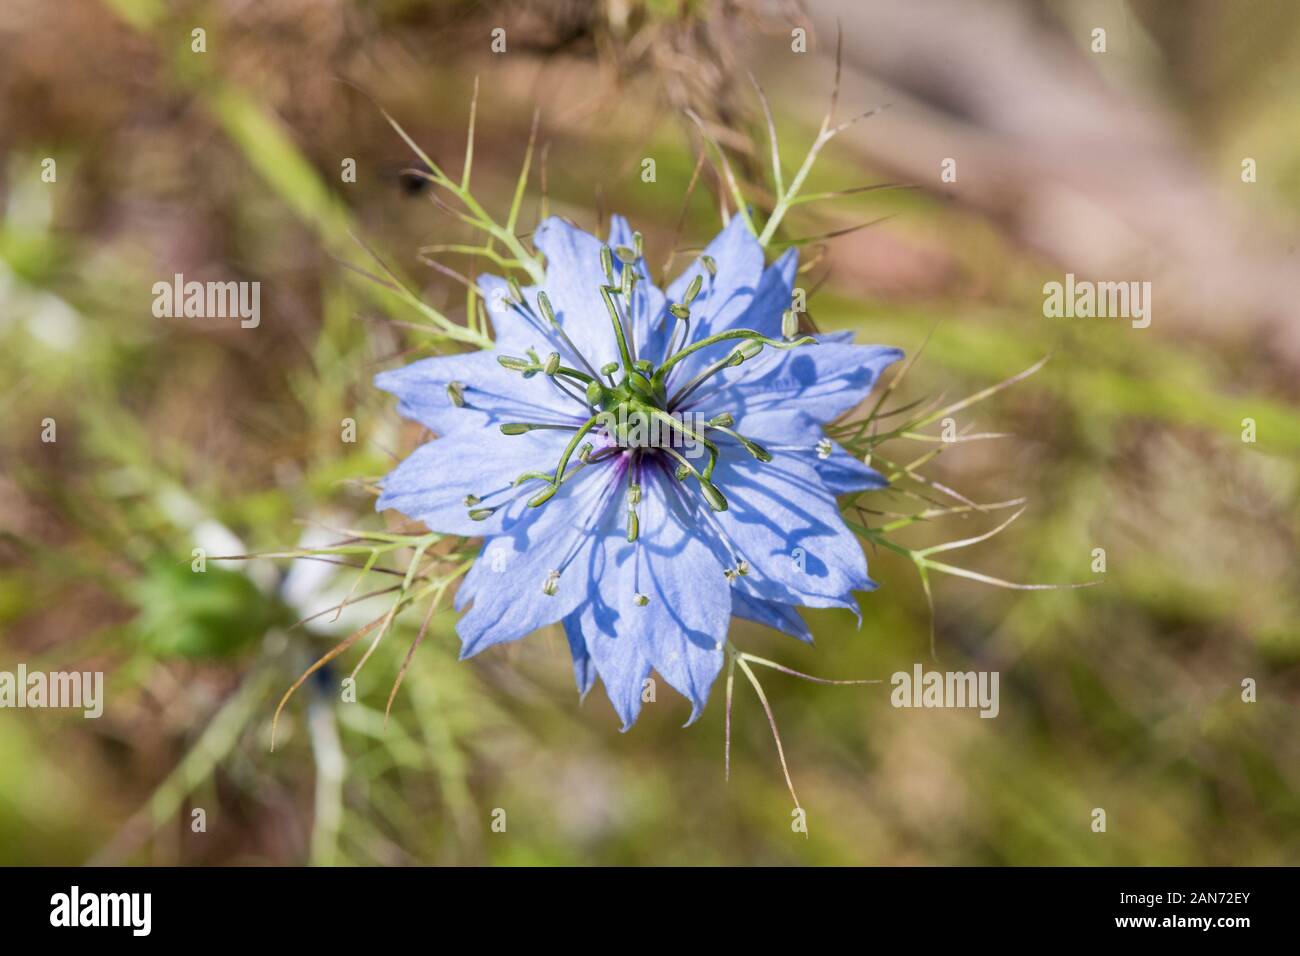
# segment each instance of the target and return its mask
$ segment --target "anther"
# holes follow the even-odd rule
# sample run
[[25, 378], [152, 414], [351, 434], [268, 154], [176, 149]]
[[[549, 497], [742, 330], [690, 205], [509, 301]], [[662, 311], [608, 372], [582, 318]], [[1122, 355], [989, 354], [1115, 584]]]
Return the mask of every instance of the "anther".
[[718, 512], [726, 511], [728, 507], [728, 503], [725, 497], [719, 489], [710, 482], [701, 478], [699, 482], [702, 493], [712, 509]]
[[734, 422], [730, 413], [724, 413], [708, 421], [708, 426], [724, 433], [737, 440], [751, 456], [761, 462], [766, 463], [772, 461], [772, 455], [762, 445], [747, 438], [729, 427]]
[[690, 310], [684, 305], [674, 303], [669, 305], [669, 312], [677, 319], [685, 321], [690, 318]]
[[618, 362], [611, 362], [602, 366], [600, 372], [605, 375], [612, 377], [615, 372], [617, 372], [620, 366]]
[[549, 571], [542, 587], [543, 593], [548, 596], [554, 596], [558, 589], [558, 585], [560, 577], [560, 571], [554, 569]]
[[544, 371], [547, 376], [554, 376], [559, 369], [561, 362], [561, 358], [558, 352], [551, 352], [548, 357], [544, 366]]
[[683, 298], [683, 304], [690, 305], [700, 292], [702, 285], [703, 277], [697, 274], [690, 283]]
[[637, 256], [636, 250], [627, 246], [621, 245], [615, 248], [614, 252], [621, 262], [629, 265], [635, 263]]
[[478, 496], [473, 494], [468, 494], [463, 498], [463, 503], [465, 507], [469, 508], [481, 503], [482, 499]]
[[464, 387], [463, 383], [456, 381], [452, 381], [446, 386], [446, 390], [449, 400], [454, 406], [459, 408], [464, 407], [465, 404], [463, 391]]
[[513, 277], [508, 277], [507, 283], [511, 296], [512, 302], [517, 305], [522, 305], [524, 302], [523, 294], [517, 279]]
[[628, 505], [634, 507], [640, 503], [642, 499], [642, 486], [638, 483], [634, 483], [629, 485], [627, 496]]
[[701, 260], [711, 277], [716, 277], [717, 271], [716, 261], [710, 255], [701, 255]]
[[544, 489], [528, 501], [529, 507], [536, 508], [542, 506], [554, 496], [558, 490], [559, 484], [548, 484]]
[[819, 459], [825, 460], [829, 458], [833, 450], [833, 444], [829, 438], [821, 438], [815, 447]]
[[615, 280], [613, 268], [611, 251], [608, 245], [602, 245], [600, 252], [601, 265], [608, 284], [612, 285]]
[[797, 335], [799, 322], [797, 314], [792, 310], [788, 310], [783, 313], [782, 320], [782, 335], [787, 340], [792, 339]]
[[471, 509], [468, 514], [471, 520], [478, 521], [482, 521], [489, 517], [495, 512], [496, 508]]
[[728, 430], [731, 435], [738, 440], [749, 454], [761, 463], [769, 463], [772, 459], [772, 455], [761, 445], [733, 431]]
[[751, 569], [749, 564], [745, 559], [740, 559], [737, 564], [736, 569], [737, 574], [741, 576], [748, 576]]
[[639, 607], [645, 607], [649, 602], [649, 597], [643, 593], [635, 593], [633, 599], [635, 605]]
[[633, 245], [635, 253], [638, 258], [643, 255], [644, 247], [644, 236], [638, 231], [633, 233]]
[[524, 369], [522, 374], [525, 379], [529, 379], [535, 376], [541, 369], [541, 361], [534, 348], [529, 348], [526, 353], [531, 363], [528, 368]]
[[498, 355], [497, 360], [500, 365], [505, 368], [512, 371], [526, 372], [534, 367], [529, 360], [507, 355]]
[[760, 353], [762, 349], [762, 343], [752, 341], [748, 341], [739, 346], [730, 353], [725, 361], [725, 367], [737, 367], [745, 361], [754, 357]]
[[557, 324], [555, 314], [548, 297], [544, 291], [539, 291], [537, 294], [538, 305], [546, 320], [553, 325]]

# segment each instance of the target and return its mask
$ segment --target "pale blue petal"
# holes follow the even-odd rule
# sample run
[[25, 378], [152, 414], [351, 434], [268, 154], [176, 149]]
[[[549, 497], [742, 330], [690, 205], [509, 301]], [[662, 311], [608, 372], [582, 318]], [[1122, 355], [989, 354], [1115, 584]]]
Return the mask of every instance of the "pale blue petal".
[[810, 630], [793, 605], [760, 599], [738, 590], [732, 590], [732, 610], [734, 615], [762, 624], [811, 644], [813, 638]]
[[[536, 483], [516, 489], [511, 484], [525, 471], [550, 470], [558, 460], [572, 433], [553, 430], [536, 431], [517, 436], [504, 436], [495, 427], [484, 431], [458, 432], [420, 446], [382, 480], [382, 492], [376, 503], [376, 510], [395, 509], [410, 518], [423, 522], [431, 531], [470, 536], [483, 536], [497, 533], [536, 513], [525, 502], [537, 492]], [[470, 507], [478, 509], [493, 507], [499, 509], [481, 522], [469, 518]], [[463, 499], [471, 493], [484, 500], [471, 507]]]
[[582, 635], [578, 615], [570, 615], [564, 619], [564, 629], [573, 660], [575, 679], [580, 697], [584, 699], [592, 687], [597, 676], [595, 665], [587, 649], [586, 642]]
[[[730, 223], [706, 248], [703, 254], [712, 257], [716, 264], [716, 275], [710, 275], [701, 258], [697, 258], [666, 290], [667, 303], [680, 303], [689, 285], [697, 275], [703, 278], [701, 290], [690, 306], [691, 319], [689, 343], [697, 342], [717, 332], [746, 326], [745, 318], [755, 300], [764, 272], [764, 252], [739, 216], [733, 218]], [[725, 356], [734, 343], [725, 343], [698, 351], [674, 366], [668, 378], [671, 387], [685, 383], [701, 369]], [[666, 322], [670, 326], [673, 321], [670, 315]]]
[[597, 596], [566, 619], [566, 629], [573, 628], [581, 634], [613, 708], [622, 722], [621, 729], [625, 732], [634, 724], [641, 710], [644, 685], [652, 670], [652, 666], [638, 645], [619, 632], [615, 624], [618, 612]]
[[[619, 214], [612, 214], [610, 220], [610, 225], [608, 233], [608, 243], [612, 249], [621, 245], [634, 249], [635, 239], [635, 231], [625, 217]], [[616, 259], [616, 269], [618, 263]]]
[[[508, 421], [581, 423], [587, 417], [578, 402], [563, 394], [542, 373], [525, 380], [520, 373], [504, 369], [496, 360], [497, 352], [482, 351], [474, 353], [424, 359], [404, 367], [379, 373], [375, 378], [376, 386], [399, 397], [398, 413], [405, 417], [418, 422], [438, 434], [449, 434], [455, 431], [483, 431]], [[464, 404], [458, 408], [448, 394], [448, 385], [459, 384]]]
[[836, 344], [852, 344], [855, 337], [855, 332], [851, 330], [836, 331], [821, 333], [816, 337], [822, 342]]
[[820, 423], [806, 412], [780, 408], [755, 412], [745, 415], [743, 423], [736, 424], [737, 431], [773, 452], [778, 451], [799, 456], [814, 466], [824, 486], [835, 495], [887, 487], [888, 483], [882, 474], [863, 463], [832, 441], [830, 454], [823, 459], [818, 450], [819, 443], [827, 439]]
[[[693, 704], [689, 723], [699, 716], [722, 663], [725, 638], [731, 611], [731, 598], [721, 563], [705, 542], [692, 508], [685, 504], [675, 478], [649, 459], [641, 472], [642, 500], [638, 508], [642, 534], [621, 562], [620, 631], [642, 648], [660, 675]], [[633, 599], [638, 592], [649, 598], [645, 606], [637, 606]]]
[[600, 250], [604, 244], [594, 236], [556, 217], [550, 217], [539, 224], [534, 233], [533, 242], [546, 256], [546, 276], [543, 284], [559, 322], [573, 343], [595, 369], [620, 358], [611, 320], [599, 289], [608, 282], [601, 264]]
[[856, 536], [845, 526], [833, 495], [822, 484], [815, 467], [801, 455], [773, 450], [770, 463], [757, 463], [734, 443], [718, 441], [723, 453], [713, 477], [728, 499], [728, 510], [712, 515], [725, 537], [718, 546], [732, 552], [731, 561], [742, 558], [750, 564], [750, 574], [736, 579], [735, 586], [752, 595], [779, 602], [820, 607], [857, 607], [852, 591], [873, 589], [877, 586], [868, 577], [865, 557]]
[[[462, 640], [462, 658], [471, 656], [490, 646], [516, 639], [568, 615], [587, 599], [594, 585], [590, 570], [593, 553], [602, 548], [611, 514], [610, 501], [619, 483], [623, 463], [617, 459], [581, 469], [546, 505], [532, 510], [536, 517], [513, 525], [506, 533], [489, 539], [466, 577], [457, 596], [457, 608], [472, 600], [472, 606], [460, 619], [456, 628]], [[543, 587], [551, 570], [562, 571], [553, 594], [544, 594]]]
[[791, 308], [793, 291], [798, 262], [797, 249], [790, 248], [763, 272], [757, 295], [749, 310], [739, 323], [741, 327], [753, 329], [770, 338], [780, 338], [782, 331], [782, 319], [785, 312]]
[[[485, 272], [477, 277], [476, 284], [483, 296], [483, 308], [493, 328], [493, 338], [499, 352], [522, 356], [529, 347], [536, 348], [542, 356], [551, 351], [560, 351], [558, 344], [536, 305], [536, 286], [523, 286], [520, 290], [527, 305], [516, 304], [506, 279]], [[573, 357], [566, 355], [566, 361]]]
[[805, 411], [820, 422], [829, 422], [862, 402], [874, 386], [883, 370], [904, 356], [902, 350], [881, 346], [861, 346], [823, 341], [818, 343], [785, 350], [766, 348], [760, 355], [736, 368], [724, 370], [687, 400], [682, 409], [698, 410], [709, 416], [729, 410], [739, 422], [750, 412], [778, 409]]
[[877, 490], [888, 487], [888, 482], [883, 475], [851, 455], [836, 443], [832, 442], [832, 453], [825, 459], [815, 454], [814, 465], [825, 487], [834, 495], [841, 495], [870, 490]]
[[[689, 723], [699, 716], [722, 664], [722, 648], [731, 613], [731, 600], [720, 563], [695, 526], [693, 515], [669, 483], [676, 481], [653, 465], [647, 465], [641, 474], [642, 496], [638, 511], [642, 533], [637, 543], [628, 543], [623, 534], [610, 533], [588, 554], [586, 572], [592, 586], [589, 600], [565, 621], [568, 631], [579, 635], [626, 730], [639, 714], [644, 681], [652, 667], [693, 705]], [[623, 521], [622, 497], [627, 484], [620, 483], [618, 507], [612, 512]], [[645, 606], [635, 603], [638, 592], [649, 598]]]
[[[500, 349], [521, 354], [530, 346], [543, 356], [556, 350], [568, 365], [584, 370], [588, 362], [594, 370], [620, 358], [611, 320], [599, 288], [608, 282], [601, 263], [602, 241], [556, 216], [544, 220], [534, 231], [533, 242], [546, 256], [545, 279], [541, 285], [520, 288], [526, 305], [515, 305], [504, 279], [484, 274], [478, 280]], [[643, 259], [632, 265], [642, 277], [635, 294], [630, 324], [631, 341], [641, 344], [648, 340], [653, 320], [662, 312], [663, 294], [650, 283]], [[573, 348], [549, 326], [536, 300], [539, 289], [545, 291], [559, 323]], [[624, 219], [611, 226], [611, 243], [631, 245], [632, 237], [630, 228]], [[615, 257], [614, 266], [616, 279], [624, 266]]]

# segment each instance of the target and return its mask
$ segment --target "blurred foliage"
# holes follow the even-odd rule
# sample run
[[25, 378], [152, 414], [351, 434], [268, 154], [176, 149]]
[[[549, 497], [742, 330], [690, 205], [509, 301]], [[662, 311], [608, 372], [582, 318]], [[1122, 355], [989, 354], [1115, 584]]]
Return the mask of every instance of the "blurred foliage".
[[[789, 28], [738, 3], [181, 2], [16, 0], [0, 16], [0, 381], [0, 667], [104, 669], [109, 703], [96, 722], [57, 711], [0, 712], [0, 863], [722, 863], [1121, 864], [1294, 863], [1300, 856], [1298, 521], [1300, 429], [1294, 374], [1261, 355], [1168, 334], [1042, 320], [1041, 282], [1058, 272], [985, 221], [921, 190], [866, 193], [791, 213], [790, 236], [812, 236], [891, 214], [891, 221], [832, 241], [836, 263], [876, 257], [910, 278], [901, 286], [826, 268], [817, 242], [806, 251], [817, 325], [924, 352], [903, 389], [907, 400], [972, 393], [1053, 354], [1042, 373], [959, 417], [962, 426], [1019, 437], [956, 447], [937, 464], [939, 478], [981, 502], [1027, 496], [1032, 507], [1010, 531], [973, 549], [965, 565], [1020, 582], [1087, 579], [1094, 547], [1107, 549], [1104, 587], [1022, 594], [943, 577], [934, 581], [939, 665], [929, 662], [930, 614], [910, 561], [883, 550], [868, 555], [881, 590], [863, 597], [863, 625], [844, 612], [809, 612], [816, 648], [737, 623], [745, 647], [811, 674], [882, 679], [913, 664], [1002, 671], [1002, 714], [892, 710], [884, 687], [821, 687], [773, 674], [765, 680], [809, 821], [809, 839], [790, 833], [790, 806], [762, 710], [738, 690], [730, 783], [723, 783], [721, 687], [699, 724], [681, 730], [689, 708], [666, 690], [625, 736], [599, 690], [578, 707], [564, 638], [550, 631], [459, 664], [452, 613], [436, 612], [385, 725], [384, 707], [423, 610], [402, 616], [358, 677], [356, 704], [338, 696], [362, 649], [338, 658], [291, 702], [269, 752], [274, 703], [308, 665], [374, 613], [357, 607], [288, 627], [348, 595], [356, 572], [307, 561], [217, 562], [221, 555], [285, 549], [335, 528], [386, 529], [366, 487], [421, 438], [368, 383], [375, 372], [429, 351], [420, 313], [345, 266], [375, 269], [358, 236], [444, 314], [464, 321], [464, 289], [420, 262], [418, 247], [466, 237], [403, 173], [415, 160], [383, 120], [382, 104], [439, 163], [458, 170], [474, 76], [481, 77], [474, 193], [506, 210], [537, 104], [548, 206], [589, 228], [617, 209], [644, 231], [653, 257], [700, 245], [717, 228], [717, 182], [707, 167], [676, 231], [699, 145], [679, 111], [688, 104], [725, 130], [741, 177], [758, 184], [766, 143], [742, 63], [750, 63], [772, 99], [784, 152], [797, 157], [815, 134], [831, 71], [783, 68]], [[1266, 82], [1270, 37], [1200, 2], [1150, 25], [1143, 68], [1207, 155], [1264, 125], [1279, 129], [1299, 115], [1292, 90]], [[151, 286], [172, 277], [261, 280], [263, 325], [153, 318]], [[810, 185], [827, 191], [879, 181], [848, 152], [829, 148]], [[916, 547], [977, 534], [992, 526], [981, 516], [908, 529]], [[1258, 186], [1290, 221], [1300, 209], [1300, 180], [1291, 174]], [[379, 562], [355, 592], [387, 588], [403, 564]], [[507, 24], [512, 52], [492, 56], [487, 32]], [[536, 178], [525, 199], [524, 231], [535, 222], [542, 197]], [[193, 25], [207, 27], [208, 53], [189, 52]], [[640, 182], [641, 157], [657, 159], [657, 183]], [[207, 573], [190, 573], [192, 548], [209, 551]], [[1240, 442], [1242, 418], [1257, 420], [1258, 444]], [[1242, 678], [1258, 681], [1259, 703], [1241, 702]], [[508, 811], [508, 833], [490, 832], [492, 809]], [[1088, 828], [1096, 806], [1110, 816], [1106, 835]], [[57, 159], [57, 183], [40, 181], [42, 158]], [[1288, 140], [1285, 169], [1300, 169], [1300, 144]], [[340, 441], [343, 418], [356, 419], [358, 443]], [[206, 810], [207, 832], [190, 831], [192, 809]], [[357, 183], [339, 177], [347, 157], [357, 160]], [[1200, 110], [1209, 74], [1218, 108]]]
[[246, 574], [217, 567], [205, 570], [202, 577], [183, 564], [155, 561], [132, 583], [130, 598], [138, 609], [132, 630], [149, 653], [161, 658], [201, 658], [233, 655], [274, 627], [286, 627], [294, 621], [291, 612], [281, 604], [267, 600]]

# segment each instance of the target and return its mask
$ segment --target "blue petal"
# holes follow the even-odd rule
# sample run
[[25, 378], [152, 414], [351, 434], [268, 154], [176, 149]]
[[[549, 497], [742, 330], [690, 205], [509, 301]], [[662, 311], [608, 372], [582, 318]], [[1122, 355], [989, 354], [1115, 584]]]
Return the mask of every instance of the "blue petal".
[[618, 612], [598, 597], [565, 619], [566, 631], [573, 630], [581, 634], [611, 703], [622, 722], [621, 729], [625, 732], [634, 724], [641, 710], [644, 683], [651, 673], [652, 666], [639, 647], [624, 635], [619, 634], [614, 622]]
[[[731, 612], [731, 598], [721, 563], [705, 542], [691, 506], [685, 504], [677, 480], [657, 462], [648, 459], [641, 475], [642, 497], [638, 510], [642, 533], [636, 545], [630, 547], [622, 558], [619, 593], [620, 632], [642, 648], [661, 677], [692, 703], [691, 723], [700, 715], [723, 661], [723, 647]], [[633, 599], [639, 591], [650, 599], [644, 606], [637, 606]]]
[[[730, 223], [706, 248], [703, 254], [712, 257], [716, 265], [716, 275], [710, 275], [701, 258], [697, 258], [666, 290], [667, 302], [680, 303], [689, 285], [697, 275], [703, 278], [701, 291], [690, 306], [691, 319], [689, 342], [699, 341], [717, 332], [747, 326], [747, 316], [755, 300], [764, 272], [764, 252], [739, 216], [733, 218]], [[714, 348], [703, 349], [678, 363], [671, 372], [669, 383], [687, 383], [699, 370], [726, 355], [727, 344], [720, 344]], [[665, 323], [671, 327], [673, 319], [669, 316]]]
[[801, 457], [815, 467], [824, 486], [835, 495], [887, 487], [888, 483], [883, 475], [851, 455], [835, 442], [831, 442], [831, 454], [823, 459], [817, 451], [818, 443], [827, 439], [820, 422], [804, 411], [782, 409], [753, 412], [746, 415], [743, 422], [736, 426], [740, 432], [771, 451], [780, 451]]
[[794, 607], [788, 604], [760, 599], [735, 589], [732, 594], [732, 611], [736, 616], [762, 624], [811, 644], [813, 639], [810, 629]]
[[742, 558], [750, 564], [750, 574], [736, 579], [733, 586], [757, 597], [789, 604], [857, 609], [853, 590], [872, 590], [877, 586], [868, 577], [865, 557], [856, 536], [845, 526], [833, 495], [823, 486], [815, 467], [801, 455], [777, 450], [769, 463], [757, 463], [732, 441], [718, 441], [723, 453], [713, 477], [728, 499], [729, 509], [712, 516], [726, 537], [718, 546], [731, 552], [730, 563]]
[[611, 320], [599, 289], [608, 282], [601, 265], [600, 251], [603, 243], [594, 236], [556, 217], [550, 217], [539, 224], [534, 233], [533, 242], [546, 256], [546, 276], [543, 284], [559, 322], [573, 343], [595, 369], [620, 358]]
[[[492, 535], [537, 513], [526, 504], [539, 488], [524, 486], [514, 490], [512, 483], [524, 471], [553, 469], [572, 433], [553, 430], [536, 431], [517, 436], [504, 436], [496, 428], [485, 431], [457, 432], [421, 446], [384, 478], [376, 510], [396, 509], [408, 517], [422, 522], [432, 531], [470, 536]], [[474, 508], [499, 508], [483, 521], [472, 520], [464, 500], [469, 493], [485, 499]]]
[[[457, 610], [472, 600], [473, 605], [459, 620], [456, 628], [462, 640], [461, 658], [472, 656], [489, 646], [517, 639], [568, 615], [588, 599], [597, 579], [590, 574], [590, 564], [609, 534], [610, 502], [618, 485], [621, 462], [612, 460], [583, 468], [545, 505], [532, 511], [533, 518], [513, 524], [507, 533], [488, 539], [457, 594]], [[561, 572], [553, 595], [544, 593], [543, 587], [552, 569]]]
[[[731, 613], [731, 599], [720, 562], [700, 534], [692, 508], [679, 496], [674, 479], [649, 460], [640, 477], [642, 496], [638, 509], [641, 534], [636, 544], [628, 543], [623, 534], [610, 534], [588, 554], [585, 572], [593, 585], [589, 600], [566, 620], [566, 631], [580, 638], [627, 730], [639, 715], [643, 682], [653, 668], [693, 705], [688, 724], [700, 715], [722, 664], [722, 648]], [[638, 592], [649, 598], [644, 606], [635, 603]], [[613, 511], [622, 520], [622, 508]]]
[[[375, 378], [375, 386], [398, 396], [398, 412], [441, 435], [458, 431], [482, 431], [508, 421], [559, 422], [581, 423], [587, 417], [579, 404], [559, 391], [543, 374], [526, 380], [518, 373], [507, 370], [498, 363], [495, 352], [481, 352], [425, 359], [404, 367], [379, 373]], [[460, 383], [464, 406], [456, 406], [448, 395], [448, 385]]]
[[[626, 218], [618, 214], [612, 214], [610, 221], [610, 227], [608, 233], [608, 244], [613, 248], [620, 245], [635, 249], [635, 232]], [[616, 258], [615, 263], [616, 270], [619, 263]]]
[[585, 698], [593, 685], [597, 675], [597, 671], [589, 653], [575, 614], [564, 619], [564, 627], [573, 660], [576, 684], [581, 698]]
[[822, 459], [818, 454], [814, 464], [825, 487], [835, 496], [868, 490], [877, 490], [889, 486], [885, 477], [850, 454], [837, 444], [832, 441], [832, 451], [829, 457]]
[[873, 388], [882, 370], [904, 356], [900, 349], [881, 346], [860, 346], [823, 340], [816, 344], [781, 350], [768, 348], [757, 357], [735, 368], [725, 370], [716, 376], [717, 385], [704, 385], [683, 407], [713, 415], [728, 410], [739, 420], [751, 412], [778, 408], [805, 411], [821, 422], [828, 422], [859, 404]]
[[831, 332], [822, 333], [817, 336], [820, 342], [838, 344], [852, 344], [854, 340], [855, 334], [851, 329]]
[[[556, 350], [572, 367], [584, 368], [583, 358], [595, 369], [620, 358], [612, 323], [599, 288], [608, 282], [600, 263], [601, 240], [553, 216], [538, 226], [533, 241], [547, 256], [546, 277], [541, 286], [520, 287], [527, 306], [515, 305], [505, 279], [483, 274], [478, 280], [499, 349], [522, 355], [530, 346], [543, 355]], [[636, 357], [660, 358], [670, 329], [664, 318], [664, 295], [650, 280], [644, 257], [626, 266], [615, 256], [613, 261], [616, 283], [625, 267], [635, 269], [639, 275], [629, 316], [621, 299], [614, 297], [624, 311], [624, 328]], [[537, 291], [544, 288], [562, 328], [576, 349], [570, 347], [546, 322], [537, 303]], [[634, 246], [633, 230], [622, 216], [611, 219], [609, 245]]]
[[792, 248], [787, 251], [764, 271], [755, 300], [747, 314], [743, 317], [742, 327], [751, 328], [771, 338], [780, 338], [783, 313], [791, 308], [794, 283], [798, 261], [797, 250]]
[[536, 304], [537, 286], [520, 287], [527, 305], [515, 305], [508, 283], [501, 277], [485, 273], [478, 276], [476, 283], [483, 296], [483, 307], [493, 327], [493, 338], [498, 349], [505, 353], [521, 355], [530, 347], [538, 349], [543, 356], [551, 351], [560, 351], [567, 363], [577, 359], [561, 347], [562, 342], [554, 336]]
[[651, 673], [652, 666], [642, 647], [622, 624], [627, 609], [620, 599], [618, 556], [630, 547], [623, 535], [606, 534], [600, 545], [591, 549], [581, 570], [592, 584], [588, 598], [576, 611], [565, 618], [566, 633], [580, 637], [593, 666], [604, 684], [607, 696], [622, 722], [622, 729], [625, 733], [636, 720], [641, 710], [644, 683]]

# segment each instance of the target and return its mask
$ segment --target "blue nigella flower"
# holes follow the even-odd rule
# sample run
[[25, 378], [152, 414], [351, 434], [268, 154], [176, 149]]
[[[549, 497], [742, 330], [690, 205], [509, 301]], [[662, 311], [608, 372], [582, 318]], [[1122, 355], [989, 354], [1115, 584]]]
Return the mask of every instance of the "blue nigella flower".
[[830, 442], [820, 427], [860, 403], [899, 349], [851, 344], [849, 334], [795, 337], [790, 307], [797, 257], [793, 249], [765, 268], [763, 250], [737, 216], [665, 292], [649, 282], [639, 236], [615, 216], [607, 244], [555, 217], [540, 223], [533, 240], [546, 259], [545, 281], [534, 288], [486, 275], [478, 280], [495, 331], [495, 349], [430, 359], [378, 375], [376, 385], [399, 396], [399, 412], [438, 434], [388, 474], [376, 507], [396, 509], [434, 531], [485, 538], [483, 549], [456, 595], [463, 658], [559, 621], [567, 634], [581, 694], [599, 677], [626, 730], [638, 717], [644, 681], [653, 669], [690, 701], [696, 719], [723, 664], [726, 636], [732, 615], [763, 623], [807, 642], [812, 638], [796, 606], [857, 608], [853, 591], [874, 589], [860, 544], [841, 519], [835, 495], [884, 486], [882, 476]]

